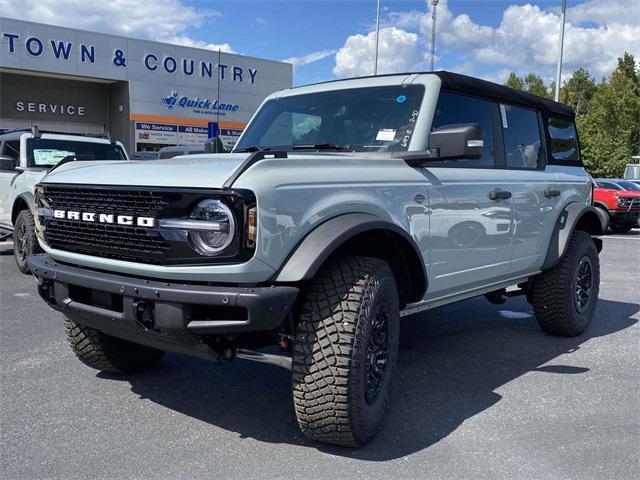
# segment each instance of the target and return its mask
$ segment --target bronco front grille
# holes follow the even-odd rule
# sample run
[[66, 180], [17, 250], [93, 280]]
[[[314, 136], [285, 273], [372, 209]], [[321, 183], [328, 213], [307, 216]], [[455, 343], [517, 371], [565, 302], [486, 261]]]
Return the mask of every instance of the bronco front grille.
[[[255, 204], [255, 198], [251, 192], [240, 190], [220, 190], [152, 187], [147, 188], [137, 187], [81, 186], [43, 183], [36, 187], [36, 204], [38, 216], [38, 234], [48, 246], [54, 249], [94, 256], [143, 263], [164, 265], [173, 264], [230, 263], [247, 260], [253, 254], [255, 247], [247, 248], [244, 224], [245, 210]], [[225, 252], [214, 259], [201, 256], [192, 248], [185, 231], [158, 227], [159, 220], [165, 218], [186, 218], [196, 204], [206, 198], [216, 198], [225, 202], [236, 215], [236, 234], [232, 243]], [[118, 216], [129, 216], [135, 219], [148, 219], [151, 223], [122, 224], [118, 221], [102, 221], [101, 214], [117, 219]], [[55, 216], [55, 211], [74, 212], [94, 214], [97, 221]]]
[[[47, 220], [44, 230], [45, 240], [51, 248], [96, 256], [148, 263], [163, 263], [166, 253], [171, 249], [170, 245], [162, 236], [158, 230], [140, 227], [55, 219]], [[41, 197], [51, 209], [57, 210], [87, 212], [151, 217], [158, 218], [168, 206], [177, 200], [176, 195], [166, 192], [160, 192], [136, 190], [123, 190], [96, 188], [80, 188], [45, 185], [40, 191]]]

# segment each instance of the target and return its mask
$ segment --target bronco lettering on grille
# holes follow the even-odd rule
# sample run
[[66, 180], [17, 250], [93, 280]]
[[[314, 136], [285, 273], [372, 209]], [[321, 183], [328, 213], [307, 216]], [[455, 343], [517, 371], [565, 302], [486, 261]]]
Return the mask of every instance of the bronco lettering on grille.
[[94, 212], [86, 212], [59, 210], [53, 210], [53, 218], [62, 219], [87, 222], [93, 222], [110, 224], [114, 224], [152, 228], [156, 226], [156, 219], [152, 217], [137, 217], [130, 215], [126, 215], [106, 214], [102, 213], [98, 214]]

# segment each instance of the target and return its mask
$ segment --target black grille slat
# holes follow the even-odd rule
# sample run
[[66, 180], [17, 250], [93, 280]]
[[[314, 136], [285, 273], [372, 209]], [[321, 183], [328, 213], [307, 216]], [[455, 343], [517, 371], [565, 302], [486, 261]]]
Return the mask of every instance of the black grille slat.
[[[147, 263], [162, 264], [171, 246], [160, 234], [157, 230], [139, 227], [67, 220], [49, 219], [46, 223], [44, 230], [46, 241], [52, 248], [96, 256]], [[168, 192], [129, 190], [115, 190], [99, 188], [80, 188], [45, 185], [41, 196], [50, 208], [58, 210], [100, 213], [122, 215], [129, 215], [159, 218], [166, 209], [181, 196]]]

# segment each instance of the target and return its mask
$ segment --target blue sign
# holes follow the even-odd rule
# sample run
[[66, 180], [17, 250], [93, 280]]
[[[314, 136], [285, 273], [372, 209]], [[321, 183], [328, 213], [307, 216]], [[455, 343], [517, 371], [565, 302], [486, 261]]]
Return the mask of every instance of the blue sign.
[[172, 110], [176, 107], [193, 109], [192, 110], [197, 113], [230, 112], [236, 112], [239, 108], [239, 104], [225, 103], [219, 103], [218, 100], [202, 99], [197, 97], [195, 98], [191, 98], [187, 96], [179, 96], [177, 91], [173, 91], [166, 97], [161, 97], [160, 100], [162, 104], [166, 106], [168, 110]]
[[218, 124], [215, 122], [209, 122], [208, 125], [208, 138], [213, 138], [217, 137], [218, 133]]

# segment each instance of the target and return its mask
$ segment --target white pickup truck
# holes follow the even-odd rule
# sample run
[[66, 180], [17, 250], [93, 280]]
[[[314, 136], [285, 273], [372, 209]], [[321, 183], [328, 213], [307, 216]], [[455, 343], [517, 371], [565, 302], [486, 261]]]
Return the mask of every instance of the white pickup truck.
[[32, 211], [35, 185], [51, 170], [63, 162], [97, 160], [129, 160], [126, 151], [121, 143], [104, 138], [47, 132], [40, 132], [36, 126], [28, 130], [15, 130], [0, 135], [0, 240], [14, 235], [14, 253], [18, 269], [24, 273], [30, 273], [25, 259], [33, 253], [38, 253], [40, 249], [36, 238]]

